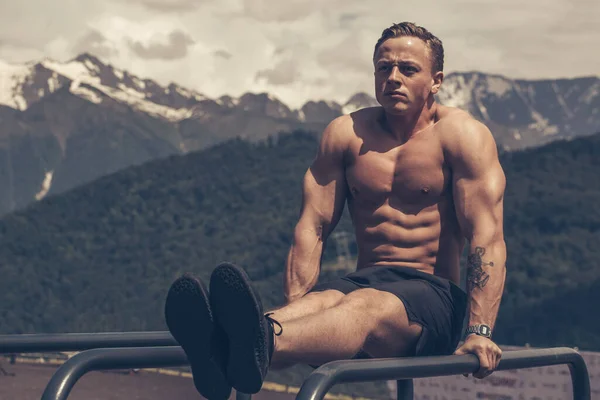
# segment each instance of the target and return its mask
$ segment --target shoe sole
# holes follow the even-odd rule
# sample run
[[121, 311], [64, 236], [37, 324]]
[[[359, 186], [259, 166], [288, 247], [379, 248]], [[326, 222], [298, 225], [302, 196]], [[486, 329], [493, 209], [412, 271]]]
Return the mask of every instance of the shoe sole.
[[208, 293], [203, 283], [193, 277], [185, 275], [176, 280], [172, 285], [168, 293], [165, 305], [165, 317], [167, 325], [172, 335], [181, 346], [186, 354], [191, 367], [195, 387], [200, 394], [210, 400], [225, 400], [229, 398], [232, 389], [220, 368], [211, 358], [211, 337], [214, 327], [213, 318], [208, 299]]
[[260, 343], [265, 343], [264, 335], [262, 306], [251, 285], [248, 277], [243, 270], [229, 263], [222, 263], [214, 270], [210, 282], [210, 303], [216, 319], [225, 331], [229, 339], [229, 356], [227, 366], [227, 378], [230, 383], [237, 391], [248, 394], [254, 394], [261, 390], [263, 379], [259, 357], [255, 350]]

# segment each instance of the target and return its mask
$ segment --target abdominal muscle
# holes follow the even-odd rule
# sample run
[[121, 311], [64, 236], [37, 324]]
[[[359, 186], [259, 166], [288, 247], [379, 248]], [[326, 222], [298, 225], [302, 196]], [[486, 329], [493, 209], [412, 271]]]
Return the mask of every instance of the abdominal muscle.
[[460, 254], [464, 245], [452, 208], [444, 199], [438, 203], [422, 210], [415, 215], [408, 215], [389, 205], [388, 201], [381, 205], [375, 210], [369, 210], [350, 202], [349, 206], [355, 228], [358, 251], [357, 270], [374, 266], [395, 266], [412, 268], [448, 279], [459, 285], [460, 275]]

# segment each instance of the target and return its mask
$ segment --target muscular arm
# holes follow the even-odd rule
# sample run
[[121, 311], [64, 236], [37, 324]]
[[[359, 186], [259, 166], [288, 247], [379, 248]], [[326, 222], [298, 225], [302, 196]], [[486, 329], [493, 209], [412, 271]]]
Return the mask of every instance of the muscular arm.
[[450, 158], [453, 174], [453, 193], [456, 212], [461, 229], [470, 246], [467, 267], [467, 289], [469, 297], [469, 325], [486, 324], [493, 328], [495, 323], [503, 291], [506, 271], [506, 249], [503, 232], [503, 199], [506, 182], [504, 173], [498, 159], [497, 148], [491, 133], [484, 125], [474, 120], [469, 119], [462, 122], [457, 129], [456, 139], [450, 146]]
[[345, 179], [344, 162], [344, 155], [347, 145], [348, 116], [343, 116], [332, 121], [323, 133], [316, 157], [312, 164], [304, 176], [302, 206], [299, 220], [294, 230], [293, 242], [288, 254], [285, 271], [284, 288], [285, 299], [287, 303], [291, 302], [305, 295], [317, 282], [324, 243], [339, 221], [345, 204], [347, 187]]

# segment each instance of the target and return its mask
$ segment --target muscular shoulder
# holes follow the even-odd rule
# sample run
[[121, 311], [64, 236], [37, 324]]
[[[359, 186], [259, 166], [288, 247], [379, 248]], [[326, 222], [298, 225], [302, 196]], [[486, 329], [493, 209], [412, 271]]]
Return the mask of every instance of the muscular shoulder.
[[323, 132], [320, 140], [319, 151], [319, 155], [325, 156], [328, 155], [342, 155], [346, 151], [353, 136], [353, 123], [351, 115], [343, 115], [336, 118], [330, 122]]
[[486, 125], [476, 119], [468, 113], [460, 109], [445, 107], [444, 114], [440, 120], [439, 125], [440, 135], [445, 153], [450, 161], [462, 160], [483, 155], [488, 155], [497, 157], [497, 149], [495, 140], [491, 132]]
[[367, 136], [371, 135], [378, 120], [382, 114], [382, 107], [366, 107], [345, 115], [335, 118], [327, 127], [324, 131], [321, 140], [321, 147], [324, 149], [338, 150], [342, 149], [345, 151], [349, 149], [351, 143], [358, 139], [363, 139]]
[[500, 193], [504, 190], [505, 182], [504, 173], [499, 161], [496, 143], [489, 129], [482, 123], [465, 112], [450, 114], [441, 127], [443, 128], [442, 137], [445, 158], [452, 170], [455, 182], [463, 178], [469, 179], [486, 188], [491, 193]]
[[380, 106], [376, 106], [372, 107], [366, 107], [355, 111], [349, 114], [350, 119], [354, 127], [371, 127], [382, 115], [384, 109]]

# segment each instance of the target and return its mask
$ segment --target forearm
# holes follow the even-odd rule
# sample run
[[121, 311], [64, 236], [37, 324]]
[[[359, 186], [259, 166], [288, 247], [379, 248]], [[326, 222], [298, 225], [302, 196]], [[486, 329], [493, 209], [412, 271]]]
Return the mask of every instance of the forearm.
[[493, 329], [497, 316], [504, 287], [506, 271], [506, 246], [504, 240], [482, 240], [475, 237], [471, 242], [467, 266], [467, 288], [469, 299], [468, 314], [469, 316], [468, 325], [484, 324], [488, 325]]
[[286, 303], [291, 302], [303, 296], [317, 283], [320, 270], [320, 262], [323, 249], [322, 231], [314, 228], [306, 227], [300, 225], [296, 227], [294, 234], [294, 240], [288, 254], [284, 278], [284, 294]]

